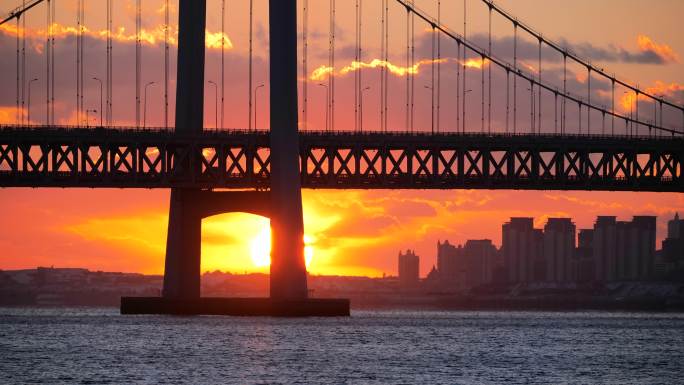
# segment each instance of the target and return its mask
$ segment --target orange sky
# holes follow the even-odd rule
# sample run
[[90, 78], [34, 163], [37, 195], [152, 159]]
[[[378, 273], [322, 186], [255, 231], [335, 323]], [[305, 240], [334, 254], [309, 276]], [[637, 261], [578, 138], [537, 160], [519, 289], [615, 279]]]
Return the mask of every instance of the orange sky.
[[[446, 239], [459, 244], [468, 239], [489, 238], [499, 245], [501, 224], [511, 216], [534, 216], [536, 225], [541, 227], [549, 216], [573, 216], [579, 229], [591, 226], [596, 215], [616, 215], [623, 220], [635, 215], [659, 215], [658, 237], [663, 238], [666, 221], [677, 211], [684, 212], [684, 197], [680, 194], [582, 192], [464, 191], [304, 191], [306, 237], [313, 254], [309, 269], [313, 274], [396, 275], [396, 255], [400, 249], [413, 248], [421, 257], [422, 275], [435, 263], [436, 241]], [[86, 267], [92, 269], [162, 273], [168, 204], [168, 191], [124, 190], [3, 189], [0, 194], [0, 270], [48, 265]], [[675, 98], [684, 94], [684, 66], [681, 61], [684, 46], [678, 16], [684, 13], [684, 3], [677, 1], [623, 1], [615, 13], [604, 12], [611, 2], [545, 0], [543, 11], [536, 0], [510, 0], [498, 2], [549, 37], [579, 45], [590, 42], [592, 51], [627, 52], [633, 58], [645, 52], [655, 52], [664, 60], [659, 64], [610, 59], [593, 61], [633, 82]], [[254, 242], [268, 227], [268, 219], [242, 214], [226, 214], [203, 221], [203, 270], [267, 271], [253, 262]], [[340, 78], [338, 127], [348, 125], [353, 121], [351, 78], [348, 73], [360, 68], [368, 82], [375, 82], [378, 66], [387, 66], [396, 74], [397, 88], [406, 69], [401, 49], [403, 39], [394, 39], [390, 63], [374, 62], [379, 44], [379, 26], [367, 21], [365, 64], [355, 63], [342, 52], [333, 73]], [[227, 50], [231, 56], [230, 76], [236, 77], [227, 91], [226, 127], [245, 127], [247, 122], [245, 75], [246, 33], [245, 2], [229, 1], [235, 6], [228, 13]], [[148, 1], [145, 6], [144, 28], [151, 32], [144, 48], [144, 80], [159, 80], [159, 51], [160, 1]], [[309, 73], [327, 65], [327, 1], [312, 4]], [[267, 80], [265, 1], [256, 0], [255, 47], [255, 86]], [[131, 0], [114, 13], [120, 35], [118, 64], [130, 64], [130, 35], [133, 30]], [[341, 51], [353, 45], [353, 7], [340, 4], [338, 46]], [[325, 74], [310, 83], [309, 127], [316, 128], [323, 126], [323, 100], [316, 84], [329, 75]], [[28, 19], [29, 34], [40, 36], [33, 45], [36, 57], [29, 65], [42, 77], [40, 45], [45, 28], [43, 10]], [[121, 92], [116, 98], [119, 125], [132, 122], [130, 79], [121, 74]], [[469, 35], [486, 32], [486, 11], [478, 10], [481, 1], [469, 0]], [[14, 86], [0, 92], [0, 119], [4, 122], [14, 121]], [[97, 52], [99, 31], [104, 27], [103, 19], [92, 9], [86, 14], [93, 44], [85, 49]], [[210, 48], [220, 41], [220, 28], [217, 21], [218, 1], [209, 0], [209, 9], [213, 9], [207, 28], [214, 38], [207, 41]], [[445, 1], [445, 23], [459, 31], [463, 30], [461, 8]], [[156, 125], [162, 121], [159, 105], [161, 86], [151, 88], [149, 119]], [[57, 22], [67, 30], [73, 24], [68, 17], [76, 5], [67, 0], [59, 3]], [[14, 84], [14, 54], [0, 58], [1, 79]], [[207, 79], [217, 79], [218, 50], [210, 50], [207, 57]], [[214, 126], [213, 89], [207, 88], [205, 125]], [[69, 123], [74, 116], [70, 98], [57, 106], [62, 122]], [[419, 131], [429, 123], [429, 103], [417, 107]], [[3, 48], [13, 53], [13, 29], [0, 30]], [[70, 67], [63, 65], [65, 82], [57, 91], [71, 97]], [[503, 39], [511, 34], [502, 21], [494, 22], [495, 35]], [[379, 108], [373, 88], [368, 92], [368, 112]], [[89, 104], [98, 102], [95, 84], [88, 84]], [[15, 7], [16, 0], [0, 0], [0, 13]], [[89, 70], [97, 76], [104, 62], [94, 59]], [[433, 15], [433, 1], [423, 0], [416, 3]], [[267, 111], [267, 88], [260, 96], [261, 112]], [[377, 129], [377, 118], [369, 112], [368, 129]], [[68, 50], [68, 36], [59, 42], [58, 50]], [[423, 61], [416, 71], [429, 72], [430, 63]], [[403, 113], [396, 113], [396, 125], [403, 129]], [[257, 125], [264, 126], [269, 116], [260, 113]], [[38, 100], [34, 119], [44, 119]], [[629, 107], [630, 96], [620, 93], [625, 108]], [[452, 124], [448, 110], [444, 116], [445, 126]], [[371, 19], [377, 10], [368, 9], [365, 16]], [[399, 107], [403, 99], [398, 97], [390, 102]], [[444, 65], [447, 70], [455, 58], [447, 58]], [[393, 9], [399, 21], [402, 10]], [[404, 36], [396, 22], [397, 36]], [[625, 22], [639, 17], [640, 23]], [[582, 28], [577, 28], [577, 20], [582, 20]], [[535, 60], [528, 64], [534, 70]]]

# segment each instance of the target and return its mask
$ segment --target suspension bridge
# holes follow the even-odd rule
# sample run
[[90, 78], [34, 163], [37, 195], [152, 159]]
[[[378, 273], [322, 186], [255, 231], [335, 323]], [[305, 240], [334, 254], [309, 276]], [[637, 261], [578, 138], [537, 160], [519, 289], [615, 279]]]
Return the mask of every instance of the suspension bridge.
[[[118, 127], [113, 112], [113, 0], [106, 1], [106, 69], [102, 123], [90, 126], [84, 101], [84, 0], [78, 0], [76, 16], [75, 103], [76, 125], [57, 124], [55, 116], [55, 38], [52, 28], [57, 0], [22, 1], [0, 24], [16, 22], [16, 124], [0, 126], [0, 187], [172, 188], [163, 297], [167, 300], [196, 300], [199, 296], [201, 218], [228, 211], [244, 211], [271, 217], [273, 236], [271, 299], [308, 302], [304, 261], [301, 189], [534, 189], [684, 192], [684, 105], [615, 76], [543, 35], [490, 0], [475, 1], [488, 13], [488, 33], [478, 43], [467, 37], [468, 2], [463, 2], [463, 33], [457, 33], [442, 20], [442, 1], [435, 0], [436, 18], [409, 0], [355, 1], [355, 39], [352, 62], [345, 68], [353, 73], [353, 102], [338, 98], [339, 56], [335, 35], [339, 34], [336, 0], [329, 0], [328, 64], [317, 69], [327, 76], [315, 79], [309, 68], [309, 1], [270, 0], [270, 21], [270, 130], [258, 129], [253, 87], [253, 2], [249, 0], [248, 128], [224, 130], [225, 71], [225, 1], [221, 0], [221, 79], [216, 86], [216, 129], [204, 130], [204, 114], [206, 1], [179, 0], [179, 9], [175, 126], [169, 129], [169, 3], [165, 0], [163, 127], [149, 128], [144, 124], [146, 109], [141, 112], [142, 95], [141, 58], [141, 2], [136, 0], [135, 127]], [[26, 13], [40, 11], [39, 3], [45, 3], [47, 22], [45, 51], [45, 122], [35, 122], [25, 110], [30, 101], [31, 82], [26, 70]], [[375, 7], [380, 13], [379, 59], [364, 60], [364, 10]], [[364, 96], [371, 74], [379, 95], [376, 130], [364, 129]], [[310, 127], [310, 82], [326, 88], [324, 125]], [[513, 28], [512, 55], [505, 48], [496, 53], [492, 30], [492, 17], [501, 18]], [[586, 71], [584, 95], [570, 84], [577, 74], [568, 70], [569, 64]], [[353, 110], [353, 125], [341, 128], [339, 109]], [[392, 63], [398, 40], [402, 40], [404, 68]], [[429, 31], [427, 49], [416, 42], [416, 29]], [[417, 104], [429, 104], [429, 121], [420, 121]], [[619, 90], [629, 103], [629, 112], [615, 107]], [[429, 84], [419, 85], [418, 69], [428, 66]], [[536, 68], [529, 63], [529, 46], [537, 44]], [[555, 59], [563, 66], [545, 69], [544, 64]], [[519, 46], [525, 44], [528, 50], [523, 62]], [[406, 35], [389, 32], [400, 24]], [[392, 77], [397, 73], [405, 83], [400, 86]], [[302, 19], [298, 37], [298, 14]]]

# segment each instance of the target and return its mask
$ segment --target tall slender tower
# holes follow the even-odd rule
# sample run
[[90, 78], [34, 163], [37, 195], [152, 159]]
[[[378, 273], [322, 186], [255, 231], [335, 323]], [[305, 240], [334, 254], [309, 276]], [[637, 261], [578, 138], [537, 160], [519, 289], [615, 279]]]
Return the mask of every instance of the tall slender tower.
[[304, 232], [299, 164], [297, 69], [297, 0], [269, 0], [270, 36], [270, 61], [271, 177], [272, 217], [271, 215], [272, 247], [270, 285], [271, 297], [275, 299], [305, 299], [307, 295], [307, 282], [304, 258]]
[[[205, 37], [206, 14], [206, 0], [179, 0], [179, 23], [175, 131], [187, 133], [201, 132], [203, 128]], [[163, 296], [167, 298], [181, 298], [186, 299], [199, 298], [200, 294], [201, 236], [201, 217], [192, 198], [198, 190], [190, 189], [173, 189], [171, 193], [169, 218], [167, 239]], [[195, 162], [187, 162], [180, 167], [188, 172]]]

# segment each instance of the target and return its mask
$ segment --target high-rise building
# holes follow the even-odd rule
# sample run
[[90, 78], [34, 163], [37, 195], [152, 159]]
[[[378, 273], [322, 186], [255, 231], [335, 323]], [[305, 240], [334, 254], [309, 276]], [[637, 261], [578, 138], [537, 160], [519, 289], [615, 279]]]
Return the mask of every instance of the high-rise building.
[[399, 251], [398, 262], [398, 271], [400, 286], [409, 288], [417, 286], [419, 282], [419, 256], [417, 256], [413, 250], [407, 250], [405, 254]]
[[652, 277], [655, 263], [656, 243], [656, 224], [657, 218], [654, 216], [635, 216], [632, 221], [633, 227], [633, 238], [636, 242], [635, 252], [630, 260], [630, 265], [632, 266], [633, 274], [636, 278], [643, 280]]
[[544, 260], [546, 271], [544, 275], [544, 281], [559, 283], [571, 281], [571, 266], [575, 252], [576, 227], [570, 218], [549, 218], [544, 228], [543, 239], [543, 246]]
[[617, 254], [618, 249], [617, 244], [617, 224], [616, 217], [612, 216], [598, 216], [594, 225], [593, 242], [594, 276], [594, 280], [599, 281], [612, 281], [616, 280], [618, 276], [617, 265], [618, 265]]
[[594, 253], [595, 231], [594, 229], [580, 229], [578, 237], [578, 244], [573, 265], [573, 271], [571, 275], [571, 280], [575, 282], [589, 282], [596, 279], [595, 269], [596, 261]]
[[618, 280], [642, 280], [650, 278], [653, 274], [653, 270], [655, 262], [656, 242], [656, 217], [652, 216], [635, 216], [631, 222], [627, 222], [617, 221], [616, 226], [616, 268]]
[[445, 240], [444, 243], [437, 242], [437, 271], [441, 281], [445, 284], [456, 284], [460, 277], [462, 267], [460, 261], [463, 255], [463, 247], [460, 245], [457, 246], [450, 244], [448, 240]]
[[465, 272], [465, 287], [473, 287], [482, 285], [492, 283], [493, 279], [494, 270], [498, 265], [497, 256], [498, 252], [491, 240], [486, 239], [484, 240], [468, 240], [463, 248], [463, 268]]
[[666, 239], [662, 243], [662, 256], [663, 262], [669, 265], [673, 268], [677, 267], [680, 264], [684, 263], [684, 220], [680, 219], [677, 212], [673, 220], [668, 221], [668, 234]]
[[508, 276], [509, 283], [527, 283], [535, 280], [535, 270], [540, 271], [539, 266], [543, 264], [543, 235], [542, 231], [533, 227], [533, 218], [511, 218], [509, 222], [505, 223], [502, 227], [502, 250], [504, 263]]
[[684, 220], [680, 220], [678, 213], [675, 213], [674, 218], [668, 222], [668, 231], [667, 238], [674, 239], [680, 239], [684, 238]]

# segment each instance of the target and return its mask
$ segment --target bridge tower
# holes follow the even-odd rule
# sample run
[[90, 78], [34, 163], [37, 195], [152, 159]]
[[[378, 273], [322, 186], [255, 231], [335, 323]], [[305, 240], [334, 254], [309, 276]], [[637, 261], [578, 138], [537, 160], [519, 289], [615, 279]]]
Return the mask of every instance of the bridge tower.
[[[303, 221], [299, 164], [299, 151], [297, 107], [297, 19], [296, 0], [270, 0], [270, 16], [271, 152], [271, 193], [255, 192], [215, 192], [192, 189], [173, 189], [171, 193], [163, 292], [163, 297], [170, 299], [196, 299], [200, 297], [201, 226], [202, 218], [223, 212], [240, 211], [261, 214], [270, 213], [272, 236], [272, 254], [270, 292], [272, 300], [303, 300], [307, 298], [307, 280], [304, 260]], [[179, 25], [175, 131], [186, 133], [198, 132], [203, 129], [206, 0], [179, 0]], [[182, 167], [199, 167], [199, 160], [189, 159]]]

